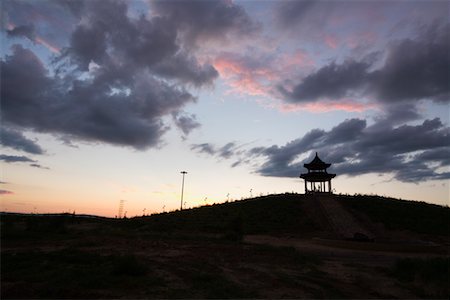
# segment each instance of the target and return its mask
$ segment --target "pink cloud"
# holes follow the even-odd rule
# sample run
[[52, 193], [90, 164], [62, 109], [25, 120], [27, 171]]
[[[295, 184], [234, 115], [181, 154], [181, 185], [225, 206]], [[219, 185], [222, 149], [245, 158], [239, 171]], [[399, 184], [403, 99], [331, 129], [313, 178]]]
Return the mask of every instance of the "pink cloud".
[[332, 35], [325, 35], [324, 37], [324, 41], [327, 46], [332, 49], [336, 49], [337, 48], [339, 43], [337, 37]]
[[277, 61], [277, 65], [279, 66], [281, 70], [288, 70], [290, 71], [295, 68], [296, 69], [310, 69], [315, 66], [316, 63], [312, 57], [305, 51], [301, 49], [297, 49], [294, 53], [290, 54], [291, 53], [287, 53], [281, 56], [281, 58]]
[[268, 67], [256, 66], [251, 67], [246, 64], [244, 59], [236, 57], [226, 56], [222, 56], [215, 59], [213, 63], [214, 67], [233, 89], [233, 91], [242, 94], [246, 94], [254, 96], [268, 96], [268, 89], [269, 81], [275, 81], [278, 77], [276, 73]]
[[333, 111], [359, 112], [362, 112], [371, 109], [375, 109], [378, 107], [374, 104], [370, 103], [363, 103], [350, 99], [338, 99], [340, 100], [332, 101], [328, 100], [308, 103], [290, 104], [283, 103], [279, 105], [279, 109], [284, 112], [308, 111], [310, 112], [321, 113]]
[[264, 57], [260, 60], [256, 59], [250, 56], [242, 56], [231, 53], [227, 53], [220, 55], [213, 60], [213, 65], [220, 75], [232, 89], [232, 92], [236, 92], [243, 95], [260, 96], [274, 96], [273, 90], [273, 86], [284, 79], [289, 78], [301, 71], [309, 70], [314, 67], [315, 61], [304, 51], [299, 49], [292, 53], [280, 55], [277, 59]]

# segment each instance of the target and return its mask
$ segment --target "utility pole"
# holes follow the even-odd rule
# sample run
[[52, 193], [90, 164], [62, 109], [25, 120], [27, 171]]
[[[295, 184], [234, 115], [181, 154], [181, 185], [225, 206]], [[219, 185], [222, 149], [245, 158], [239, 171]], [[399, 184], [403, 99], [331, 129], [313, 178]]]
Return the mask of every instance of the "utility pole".
[[189, 173], [185, 171], [181, 171], [180, 173], [182, 174], [182, 182], [181, 197], [181, 203], [180, 210], [184, 209], [183, 208], [183, 202], [184, 186], [184, 182], [185, 174]]

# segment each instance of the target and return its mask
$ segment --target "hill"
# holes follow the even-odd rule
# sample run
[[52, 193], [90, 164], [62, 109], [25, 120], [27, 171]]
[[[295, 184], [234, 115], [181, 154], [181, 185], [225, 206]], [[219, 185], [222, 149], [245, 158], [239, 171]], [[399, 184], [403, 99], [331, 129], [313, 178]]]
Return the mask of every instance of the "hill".
[[[448, 282], [449, 208], [424, 203], [371, 196], [350, 196], [338, 195], [322, 199], [298, 194], [280, 194], [131, 219], [114, 219], [69, 215], [1, 215], [1, 270], [2, 298], [295, 298], [447, 298], [449, 294]], [[374, 240], [343, 239], [335, 217], [330, 216], [330, 207], [346, 214], [346, 226], [362, 228], [375, 236]]]

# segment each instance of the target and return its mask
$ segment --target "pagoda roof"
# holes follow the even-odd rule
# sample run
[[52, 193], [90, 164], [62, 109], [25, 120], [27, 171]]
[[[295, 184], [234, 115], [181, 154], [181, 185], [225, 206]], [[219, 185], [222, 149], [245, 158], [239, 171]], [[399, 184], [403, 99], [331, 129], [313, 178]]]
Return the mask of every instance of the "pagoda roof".
[[310, 172], [312, 173], [307, 173], [299, 175], [301, 176], [299, 177], [306, 180], [306, 181], [313, 182], [322, 182], [330, 180], [336, 176], [336, 174], [327, 173], [323, 172]]
[[309, 163], [304, 164], [304, 167], [308, 169], [309, 170], [324, 170], [331, 166], [331, 164], [323, 162], [318, 156], [318, 155], [317, 151], [316, 154], [313, 160]]

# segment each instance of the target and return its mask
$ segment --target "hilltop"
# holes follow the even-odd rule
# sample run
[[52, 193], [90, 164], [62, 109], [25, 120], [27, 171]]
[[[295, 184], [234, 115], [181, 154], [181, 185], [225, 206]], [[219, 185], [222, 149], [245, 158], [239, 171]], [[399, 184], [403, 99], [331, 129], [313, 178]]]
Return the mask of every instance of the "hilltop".
[[280, 194], [148, 216], [125, 219], [91, 218], [67, 214], [43, 216], [23, 215], [2, 215], [2, 298], [430, 298], [446, 298], [449, 293], [448, 248], [450, 244], [449, 230], [450, 208], [441, 206], [374, 196], [353, 196], [339, 195], [319, 197], [294, 194]]

